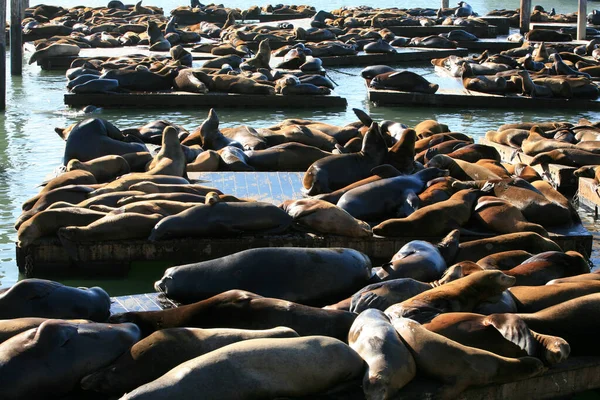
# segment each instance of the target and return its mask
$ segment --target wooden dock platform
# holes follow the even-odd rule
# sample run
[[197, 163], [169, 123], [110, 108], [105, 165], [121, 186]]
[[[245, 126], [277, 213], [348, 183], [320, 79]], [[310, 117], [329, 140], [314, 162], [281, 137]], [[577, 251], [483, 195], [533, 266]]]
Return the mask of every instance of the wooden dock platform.
[[476, 92], [465, 89], [439, 89], [437, 93], [433, 94], [387, 90], [380, 90], [369, 88], [368, 93], [369, 100], [379, 106], [427, 106], [450, 107], [488, 108], [531, 109], [571, 109], [595, 111], [600, 110], [600, 100], [575, 99], [543, 98], [534, 98], [518, 95], [499, 95]]
[[368, 54], [362, 51], [356, 55], [320, 57], [324, 66], [347, 66], [374, 65], [378, 64], [389, 65], [406, 62], [429, 61], [435, 58], [443, 58], [452, 55], [460, 57], [464, 57], [468, 55], [468, 51], [466, 48], [450, 49], [440, 49], [416, 47], [396, 47], [396, 53], [386, 53]]
[[110, 308], [111, 315], [133, 311], [159, 311], [164, 309], [175, 308], [179, 304], [159, 293], [146, 293], [144, 294], [140, 294], [121, 296], [111, 298], [111, 310]]
[[[144, 240], [79, 243], [75, 254], [69, 254], [56, 237], [42, 238], [26, 248], [17, 247], [17, 264], [21, 273], [29, 277], [84, 276], [124, 276], [128, 274], [131, 262], [159, 261], [169, 265], [177, 265], [211, 259], [256, 247], [340, 247], [353, 248], [366, 254], [374, 260], [386, 262], [408, 241], [419, 239], [437, 242], [442, 238], [422, 237], [390, 238], [377, 237], [365, 238], [354, 238], [330, 235], [321, 235], [302, 232], [293, 232], [283, 235], [247, 235], [223, 238], [186, 238], [154, 242]], [[301, 181], [303, 174], [296, 172], [214, 172], [210, 173], [190, 173], [190, 179], [201, 179], [204, 185], [215, 187], [225, 192], [236, 196], [279, 204], [284, 200], [301, 198]], [[565, 250], [574, 250], [590, 256], [592, 246], [592, 236], [582, 225], [550, 230], [550, 238]], [[492, 236], [488, 234], [480, 236], [463, 236], [461, 242]]]
[[479, 16], [477, 18], [487, 22], [487, 23], [491, 25], [496, 26], [496, 31], [497, 35], [508, 35], [510, 32], [510, 27], [511, 19], [507, 17], [497, 16]]
[[457, 41], [458, 45], [462, 48], [466, 48], [471, 51], [475, 51], [482, 52], [486, 50], [490, 52], [495, 53], [515, 48], [521, 47], [522, 43], [508, 41], [506, 38], [501, 38], [489, 39], [483, 38], [476, 41]]
[[438, 35], [442, 33], [448, 33], [454, 30], [463, 30], [473, 34], [480, 38], [496, 38], [499, 34], [496, 26], [490, 25], [483, 27], [460, 26], [450, 25], [436, 25], [432, 26], [390, 26], [386, 28], [398, 36], [413, 37], [423, 37], [431, 35]]
[[[577, 189], [578, 179], [572, 174], [577, 168], [555, 164], [547, 164], [543, 165], [532, 166], [540, 175], [545, 180], [552, 184], [558, 190], [562, 192], [573, 192]], [[498, 151], [503, 162], [512, 163], [523, 163], [529, 165], [533, 158], [525, 154], [519, 150], [512, 147], [496, 143], [483, 138], [478, 141], [481, 144], [493, 147]]]
[[196, 108], [200, 107], [207, 108], [269, 108], [273, 109], [308, 108], [318, 109], [323, 108], [346, 108], [347, 100], [341, 96], [331, 95], [262, 95], [212, 92], [204, 94], [174, 91], [165, 91], [163, 92], [146, 92], [103, 94], [83, 94], [65, 93], [64, 98], [64, 103], [72, 107], [83, 107], [90, 105], [107, 108], [160, 108], [165, 109], [178, 108]]
[[579, 205], [584, 207], [590, 210], [594, 213], [595, 218], [598, 218], [598, 213], [600, 205], [600, 194], [596, 184], [592, 178], [579, 178], [578, 183], [577, 200], [579, 201]]

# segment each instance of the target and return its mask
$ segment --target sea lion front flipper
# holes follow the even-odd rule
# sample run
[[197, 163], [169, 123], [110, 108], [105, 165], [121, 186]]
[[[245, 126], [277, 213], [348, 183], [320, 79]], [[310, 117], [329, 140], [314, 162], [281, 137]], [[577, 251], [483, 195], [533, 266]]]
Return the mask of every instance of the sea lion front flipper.
[[551, 366], [559, 363], [567, 359], [571, 350], [570, 346], [567, 341], [559, 337], [537, 333], [536, 331], [530, 330], [534, 338], [540, 345], [536, 357], [540, 358], [545, 363]]
[[531, 331], [523, 320], [515, 314], [494, 314], [487, 317], [483, 320], [484, 325], [492, 326], [497, 329], [500, 334], [506, 339], [523, 349], [530, 356], [535, 356], [538, 350], [538, 343], [534, 338]]

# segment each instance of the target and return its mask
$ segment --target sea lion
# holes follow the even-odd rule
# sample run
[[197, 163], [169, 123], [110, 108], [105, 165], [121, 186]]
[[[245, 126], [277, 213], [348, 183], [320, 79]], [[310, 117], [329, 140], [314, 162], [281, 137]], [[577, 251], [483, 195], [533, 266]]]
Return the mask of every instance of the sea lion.
[[129, 190], [129, 187], [137, 183], [148, 181], [160, 184], [189, 184], [189, 180], [179, 177], [164, 175], [153, 175], [145, 173], [129, 173], [109, 183], [101, 188], [94, 190], [90, 195], [91, 197], [106, 193]]
[[419, 281], [428, 282], [439, 278], [447, 267], [447, 265], [453, 263], [459, 246], [459, 238], [460, 234], [458, 230], [453, 230], [441, 241], [436, 245], [420, 240], [414, 240], [406, 244], [395, 254], [390, 262], [378, 267], [373, 268], [372, 271], [380, 280], [387, 280], [399, 278], [412, 278]]
[[231, 146], [227, 146], [217, 151], [220, 157], [219, 170], [224, 171], [228, 171], [245, 172], [254, 171], [254, 168], [248, 164], [248, 158], [244, 151], [237, 147]]
[[41, 237], [55, 235], [59, 228], [70, 226], [85, 226], [105, 216], [105, 213], [94, 211], [80, 207], [67, 207], [58, 209], [49, 209], [39, 212], [19, 226], [17, 235], [19, 247], [25, 248]]
[[501, 157], [497, 150], [493, 147], [485, 145], [477, 144], [470, 144], [456, 150], [452, 152], [447, 154], [448, 157], [461, 160], [472, 163], [475, 163], [479, 160], [485, 159], [490, 160], [501, 161]]
[[[58, 320], [47, 320], [38, 327], [22, 332], [0, 344], [0, 384], [4, 388], [2, 396], [7, 400], [28, 399], [45, 399], [64, 396], [76, 387], [84, 376], [110, 363], [140, 339], [140, 332], [136, 325], [132, 324], [111, 325], [98, 323], [76, 324]], [[21, 379], [23, 371], [27, 371], [29, 379]]]
[[583, 296], [600, 292], [600, 282], [596, 281], [577, 281], [535, 286], [514, 286], [508, 290], [514, 299], [519, 313], [533, 313], [564, 302], [573, 299]]
[[208, 92], [206, 85], [195, 76], [193, 68], [179, 70], [177, 75], [173, 81], [173, 89], [175, 90], [194, 93], [199, 93], [204, 94]]
[[372, 232], [371, 228], [366, 222], [357, 219], [341, 208], [326, 201], [312, 198], [313, 199], [286, 200], [279, 206], [284, 210], [294, 219], [294, 225], [302, 230], [316, 231], [316, 232], [343, 236], [356, 237], [368, 237], [372, 236]]
[[248, 164], [259, 171], [305, 171], [315, 162], [332, 154], [315, 147], [299, 143], [290, 142], [275, 146], [262, 150], [247, 151], [248, 160]]
[[182, 363], [230, 344], [245, 340], [260, 338], [281, 338], [298, 337], [297, 333], [289, 328], [281, 327], [264, 330], [177, 328], [171, 328], [158, 331], [138, 342], [110, 365], [83, 378], [82, 387], [86, 390], [92, 390], [106, 394], [121, 395], [156, 379]]
[[129, 312], [112, 316], [109, 320], [113, 322], [133, 322], [139, 326], [144, 337], [160, 329], [180, 327], [223, 328], [252, 329], [268, 329], [278, 326], [286, 326], [292, 329], [302, 336], [313, 335], [331, 336], [343, 340], [347, 340], [348, 332], [357, 314], [344, 311], [315, 308], [283, 300], [263, 297], [249, 292], [238, 290], [231, 290], [196, 303], [160, 311], [142, 312]]
[[577, 282], [592, 281], [600, 280], [600, 272], [596, 270], [596, 271], [573, 276], [564, 278], [552, 279], [545, 284], [549, 285], [563, 283]]
[[110, 314], [110, 299], [107, 293], [99, 287], [87, 288], [76, 288], [63, 285], [57, 282], [39, 279], [24, 279], [8, 289], [4, 289], [0, 294], [0, 319], [7, 319], [27, 317], [36, 317], [70, 319], [76, 318], [89, 319], [101, 322], [106, 320]]
[[186, 172], [203, 172], [218, 171], [220, 163], [222, 162], [219, 153], [213, 150], [206, 150], [197, 156], [197, 157], [193, 162], [186, 165]]
[[174, 128], [169, 126], [164, 129], [162, 136], [162, 145], [160, 151], [154, 158], [147, 168], [147, 173], [151, 175], [155, 175], [184, 176], [186, 169], [186, 159], [179, 140], [177, 130]]
[[130, 172], [130, 167], [126, 160], [122, 157], [117, 155], [107, 155], [109, 156], [100, 157], [86, 162], [82, 162], [76, 159], [73, 159], [69, 161], [66, 167], [66, 171], [83, 170], [92, 173], [99, 183], [111, 181], [117, 177], [126, 174]]
[[162, 32], [154, 20], [148, 20], [146, 33], [149, 39], [149, 45], [150, 43], [149, 51], [169, 51], [171, 48], [171, 43], [164, 37]]
[[64, 173], [42, 184], [44, 186], [37, 195], [24, 202], [22, 206], [23, 211], [27, 211], [32, 208], [34, 204], [38, 201], [41, 195], [51, 190], [70, 185], [92, 185], [98, 183], [94, 175], [88, 171], [78, 170], [72, 170]]
[[234, 146], [243, 149], [243, 146], [239, 143], [223, 135], [219, 129], [219, 119], [215, 110], [211, 108], [206, 119], [203, 122], [200, 127], [195, 130], [185, 139], [180, 143], [183, 145], [200, 145], [204, 149], [219, 150], [227, 146]]
[[63, 43], [53, 43], [47, 47], [37, 50], [33, 53], [29, 59], [28, 64], [30, 65], [37, 61], [38, 62], [47, 58], [54, 57], [64, 57], [77, 56], [81, 50], [79, 46], [73, 44]]
[[[178, 301], [186, 303], [202, 300], [231, 289], [247, 290], [260, 295], [292, 301], [308, 305], [325, 305], [334, 300], [349, 296], [365, 284], [369, 278], [371, 265], [369, 258], [356, 250], [339, 248], [258, 248], [243, 251], [227, 256], [203, 262], [173, 267], [166, 270], [162, 278], [154, 284], [155, 289]], [[318, 284], [319, 280], [328, 283], [324, 286]], [[286, 272], [281, 274], [283, 267]]]
[[272, 204], [261, 202], [249, 202], [247, 203], [219, 203], [209, 207], [199, 205], [191, 208], [177, 215], [171, 216], [166, 218], [152, 230], [149, 240], [153, 241], [181, 237], [208, 237], [237, 235], [245, 233], [262, 232], [273, 234], [284, 232], [292, 224], [292, 218], [284, 211]]
[[485, 228], [494, 232], [503, 233], [526, 232], [526, 231], [535, 232], [545, 237], [548, 237], [548, 233], [545, 228], [540, 225], [528, 222], [519, 209], [511, 204], [509, 201], [492, 196], [484, 196], [479, 198], [473, 214], [476, 220]]
[[131, 172], [146, 172], [146, 166], [153, 160], [153, 156], [148, 152], [145, 152], [140, 152], [123, 154], [122, 157], [126, 160], [130, 167]]
[[545, 285], [549, 280], [560, 278], [579, 275], [585, 273], [589, 273], [589, 266], [586, 260], [580, 253], [573, 251], [568, 251], [564, 253], [559, 251], [547, 251], [533, 256], [512, 269], [504, 271], [507, 274], [516, 277], [517, 281], [515, 285], [520, 286], [534, 286]]
[[439, 89], [439, 85], [431, 83], [421, 76], [413, 72], [407, 71], [393, 71], [377, 75], [370, 82], [369, 87], [381, 90], [395, 90], [409, 92], [416, 92], [429, 94], [433, 94]]
[[369, 309], [360, 314], [355, 320], [349, 332], [348, 343], [366, 362], [368, 366], [364, 375], [362, 384], [364, 393], [368, 399], [384, 399], [393, 398], [397, 392], [416, 376], [416, 366], [413, 357], [404, 344], [388, 318], [381, 310]]
[[[5, 341], [17, 335], [22, 332], [38, 327], [49, 318], [29, 317], [5, 319], [0, 320], [0, 344]], [[64, 321], [75, 324], [85, 323], [89, 323], [93, 321], [82, 319], [75, 319], [65, 320], [61, 319], [56, 321]]]
[[303, 181], [303, 192], [309, 196], [330, 192], [341, 188], [359, 180], [366, 178], [370, 175], [371, 170], [382, 163], [387, 153], [387, 147], [379, 128], [378, 124], [374, 122], [369, 128], [363, 139], [363, 145], [361, 151], [357, 153], [334, 155], [318, 160], [309, 167], [304, 176]]
[[[389, 177], [351, 189], [340, 197], [336, 205], [346, 211], [354, 217], [363, 220], [371, 221], [391, 216], [402, 215], [410, 215], [412, 211], [418, 207], [418, 199], [417, 194], [423, 191], [430, 180], [447, 175], [447, 171], [435, 168], [428, 168], [411, 175], [404, 175]], [[377, 167], [372, 172], [377, 173]]]
[[485, 316], [469, 313], [446, 313], [438, 316], [423, 326], [430, 331], [434, 332], [463, 345], [480, 349], [505, 357], [514, 358], [529, 356], [536, 357], [548, 365], [554, 365], [563, 361], [567, 358], [570, 352], [570, 346], [564, 339], [557, 337], [540, 334], [530, 330], [522, 319], [516, 315], [504, 314], [498, 314], [491, 316]]
[[[180, 365], [156, 380], [140, 387], [121, 398], [125, 400], [162, 399], [182, 398], [191, 393], [203, 392], [207, 399], [232, 400], [238, 398], [255, 398], [263, 396], [271, 398], [311, 396], [359, 377], [363, 373], [364, 363], [358, 354], [341, 341], [332, 338], [314, 336], [310, 337], [271, 339], [255, 339], [231, 344]], [[229, 376], [231, 385], [224, 385], [214, 377]]]
[[389, 219], [373, 227], [373, 233], [382, 236], [416, 236], [434, 237], [439, 236], [451, 230], [460, 228], [470, 220], [477, 199], [484, 193], [478, 190], [461, 190], [454, 194], [447, 200], [421, 208], [404, 218], [397, 218]]
[[503, 94], [507, 93], [507, 80], [505, 77], [499, 76], [488, 77], [487, 75], [476, 75], [476, 72], [472, 68], [470, 63], [464, 63], [462, 66], [461, 80], [465, 89], [479, 92], [497, 94]]
[[228, 137], [236, 142], [240, 143], [245, 151], [252, 150], [262, 150], [267, 148], [267, 143], [265, 139], [253, 128], [245, 125], [231, 128], [222, 128], [222, 134], [227, 137]]
[[425, 374], [436, 379], [441, 380], [444, 384], [435, 395], [441, 399], [454, 399], [463, 391], [470, 386], [509, 382], [538, 375], [544, 371], [543, 363], [535, 357], [523, 357], [518, 359], [502, 357], [493, 353], [460, 344], [428, 330], [417, 322], [407, 318], [394, 318], [391, 322], [415, 359], [418, 372]]
[[403, 317], [410, 318], [423, 323], [430, 320], [439, 314], [447, 312], [472, 312], [476, 305], [481, 302], [501, 295], [503, 291], [514, 285], [516, 278], [507, 275], [500, 271], [488, 270], [473, 273], [467, 276], [431, 289], [402, 302], [391, 306], [384, 312], [393, 319]]
[[247, 66], [250, 70], [255, 70], [259, 68], [263, 68], [270, 69], [271, 48], [270, 48], [268, 39], [265, 39], [259, 42], [258, 51], [254, 56], [243, 63], [241, 67]]
[[409, 299], [433, 287], [431, 284], [418, 281], [411, 278], [399, 278], [376, 283], [366, 286], [351, 297], [351, 303], [349, 309], [350, 312], [360, 313], [369, 308], [374, 308], [383, 311], [395, 304]]
[[363, 51], [368, 54], [371, 53], [396, 53], [396, 51], [389, 43], [382, 39], [378, 39], [377, 41], [369, 43], [363, 47]]
[[144, 181], [134, 184], [129, 187], [129, 191], [140, 191], [148, 194], [161, 193], [189, 193], [203, 196], [211, 192], [215, 192], [220, 195], [224, 194], [219, 190], [214, 188], [196, 184], [159, 184], [149, 181]]
[[172, 201], [188, 203], [199, 203], [203, 204], [205, 200], [205, 196], [191, 193], [155, 193], [151, 194], [133, 193], [129, 196], [125, 196], [117, 201], [116, 206], [118, 207], [139, 202], [163, 200], [168, 201]]
[[479, 165], [471, 163], [458, 159], [453, 159], [448, 156], [449, 155], [439, 154], [433, 157], [427, 164], [428, 167], [444, 169], [449, 170], [449, 174], [454, 178], [463, 181], [475, 180], [498, 179], [500, 178], [488, 169]]
[[480, 259], [491, 254], [512, 250], [522, 250], [537, 254], [546, 251], [562, 251], [561, 247], [549, 239], [545, 238], [534, 232], [521, 232], [501, 235], [491, 238], [480, 239], [462, 243], [459, 246], [459, 250], [455, 258], [455, 262], [467, 260], [473, 261]]
[[533, 256], [532, 254], [523, 250], [512, 250], [508, 251], [500, 252], [483, 257], [475, 263], [485, 269], [490, 269], [509, 270]]
[[498, 131], [487, 131], [485, 135], [485, 139], [499, 144], [503, 144], [511, 147], [520, 149], [522, 142], [527, 138], [529, 134], [529, 130], [516, 128], [511, 128]]
[[577, 149], [557, 149], [551, 151], [538, 154], [530, 161], [530, 166], [533, 166], [543, 164], [559, 164], [579, 168], [586, 165], [596, 165], [600, 164], [600, 154], [593, 153], [588, 151]]

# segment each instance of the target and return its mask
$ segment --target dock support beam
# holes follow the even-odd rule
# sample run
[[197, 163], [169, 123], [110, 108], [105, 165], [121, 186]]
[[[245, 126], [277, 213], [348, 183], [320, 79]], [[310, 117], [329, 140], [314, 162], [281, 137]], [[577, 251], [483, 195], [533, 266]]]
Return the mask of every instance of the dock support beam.
[[6, 0], [0, 0], [0, 33], [1, 31], [0, 40], [0, 106], [0, 110], [5, 110], [6, 106], [6, 33], [6, 21], [7, 13]]
[[525, 34], [530, 30], [531, 6], [531, 0], [520, 0], [520, 30], [521, 34]]
[[22, 75], [23, 50], [22, 41], [22, 21], [24, 13], [23, 0], [11, 0], [11, 22], [10, 26], [11, 56], [11, 75]]
[[587, 14], [587, 0], [579, 0], [578, 7], [578, 11], [577, 34], [577, 40], [586, 40]]

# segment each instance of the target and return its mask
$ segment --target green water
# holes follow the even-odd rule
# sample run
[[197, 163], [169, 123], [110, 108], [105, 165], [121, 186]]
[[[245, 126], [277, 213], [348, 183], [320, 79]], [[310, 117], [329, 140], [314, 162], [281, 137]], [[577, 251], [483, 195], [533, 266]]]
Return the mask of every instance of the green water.
[[[0, 287], [10, 286], [18, 280], [14, 243], [17, 235], [12, 226], [20, 213], [21, 203], [38, 192], [37, 185], [60, 164], [65, 144], [54, 132], [53, 127], [69, 125], [83, 118], [82, 114], [64, 107], [63, 98], [66, 80], [64, 73], [43, 71], [37, 66], [25, 65], [22, 77], [7, 77], [7, 109], [0, 119]], [[347, 98], [349, 104], [347, 110], [333, 112], [324, 110], [237, 110], [217, 109], [223, 127], [244, 124], [256, 127], [268, 126], [284, 118], [308, 118], [341, 125], [355, 120], [351, 108], [363, 108], [377, 119], [392, 119], [412, 126], [424, 119], [437, 119], [449, 125], [452, 130], [478, 137], [504, 123], [533, 120], [540, 121], [560, 119], [576, 122], [581, 117], [600, 121], [600, 113], [587, 111], [553, 110], [503, 110], [416, 108], [376, 108], [369, 104], [364, 84], [359, 75], [361, 68], [340, 68], [329, 71], [329, 76], [337, 83], [336, 94]], [[155, 119], [167, 119], [191, 129], [197, 127], [206, 116], [207, 110], [162, 110], [140, 109], [136, 110], [112, 110], [93, 115], [110, 120], [121, 128], [139, 125]], [[68, 283], [86, 285], [100, 283], [113, 295], [152, 291], [151, 283], [162, 275], [163, 266], [149, 265], [136, 265], [127, 281], [115, 280], [96, 282], [64, 281]], [[377, 7], [436, 7], [440, 2], [419, 0], [410, 2], [379, 0], [368, 4]], [[503, 1], [487, 2], [480, 0], [470, 2], [474, 9], [482, 14], [493, 8], [518, 8], [519, 1]], [[445, 87], [455, 84], [435, 74], [428, 64], [416, 66], [400, 66], [425, 75], [429, 79]], [[543, 1], [544, 8], [556, 7], [558, 12], [575, 12], [577, 1]], [[356, 5], [362, 2], [332, 1], [326, 7], [331, 9], [345, 5]], [[226, 2], [227, 6], [246, 8], [255, 1], [239, 1]], [[600, 231], [588, 215], [584, 215], [588, 229], [596, 233]], [[167, 10], [184, 3], [164, 0], [159, 4]], [[59, 2], [63, 6], [73, 6], [81, 3], [69, 0]], [[105, 5], [106, 1], [86, 1], [85, 5]], [[310, 4], [320, 7], [322, 3], [314, 1], [302, 1], [298, 3]], [[30, 55], [26, 51], [24, 63]]]

